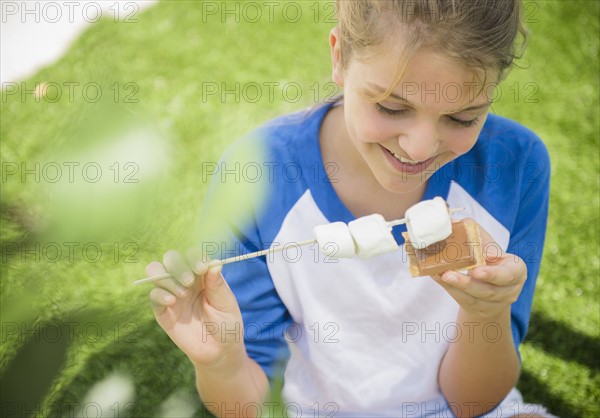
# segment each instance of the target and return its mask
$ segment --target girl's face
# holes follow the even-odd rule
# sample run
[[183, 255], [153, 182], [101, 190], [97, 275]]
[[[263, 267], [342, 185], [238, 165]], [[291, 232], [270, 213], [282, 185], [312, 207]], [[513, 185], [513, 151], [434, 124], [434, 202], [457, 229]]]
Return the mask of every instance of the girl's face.
[[344, 72], [341, 66], [336, 28], [330, 35], [332, 51], [334, 81], [344, 88], [344, 116], [347, 132], [353, 145], [382, 187], [391, 192], [400, 193], [410, 192], [425, 184], [434, 172], [444, 165], [469, 151], [474, 145], [486, 119], [493, 93], [492, 86], [475, 96], [481, 89], [481, 84], [475, 82], [473, 72], [464, 69], [440, 54], [427, 50], [419, 50], [410, 61], [404, 76], [387, 99], [376, 102], [372, 102], [392, 84], [397, 65], [396, 59], [402, 52], [401, 42], [395, 38], [393, 43], [385, 43], [376, 48], [374, 54], [364, 61], [353, 58]]

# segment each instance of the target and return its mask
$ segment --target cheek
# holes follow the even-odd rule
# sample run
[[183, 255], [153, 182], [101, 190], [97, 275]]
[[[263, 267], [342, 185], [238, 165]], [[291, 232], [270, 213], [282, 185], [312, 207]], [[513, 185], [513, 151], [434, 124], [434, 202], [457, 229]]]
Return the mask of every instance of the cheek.
[[395, 136], [397, 132], [397, 127], [382, 118], [375, 110], [366, 109], [362, 108], [359, 112], [352, 114], [360, 116], [351, 117], [347, 122], [353, 126], [353, 131], [356, 133], [356, 141], [366, 143], [373, 143], [386, 141]]
[[473, 131], [469, 130], [471, 132], [460, 132], [460, 130], [453, 130], [448, 133], [445, 137], [446, 138], [445, 142], [446, 148], [455, 154], [460, 155], [467, 153], [475, 144], [479, 135], [480, 130]]

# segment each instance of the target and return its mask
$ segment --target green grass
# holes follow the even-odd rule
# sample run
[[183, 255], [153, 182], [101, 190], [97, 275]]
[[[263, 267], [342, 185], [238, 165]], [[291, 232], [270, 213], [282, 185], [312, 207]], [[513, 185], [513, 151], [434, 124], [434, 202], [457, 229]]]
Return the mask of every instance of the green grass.
[[[266, 13], [260, 23], [221, 21], [220, 16], [207, 16], [198, 2], [171, 1], [137, 14], [138, 23], [113, 23], [109, 18], [93, 25], [59, 61], [26, 80], [29, 90], [37, 83], [54, 82], [63, 86], [63, 97], [54, 103], [2, 92], [0, 132], [3, 174], [10, 163], [97, 161], [98, 153], [86, 157], [86, 149], [131, 126], [149, 126], [158, 144], [167, 143], [159, 161], [140, 161], [131, 153], [126, 161], [139, 162], [138, 183], [109, 182], [114, 172], [104, 165], [102, 182], [90, 184], [78, 177], [73, 184], [63, 181], [56, 184], [12, 175], [2, 180], [1, 271], [2, 335], [0, 361], [4, 409], [8, 398], [25, 403], [43, 399], [45, 416], [65, 416], [68, 406], [79, 403], [94, 384], [116, 370], [131, 376], [135, 392], [133, 407], [120, 416], [156, 416], [164, 399], [178, 390], [194, 395], [194, 375], [188, 361], [155, 323], [147, 300], [148, 288], [131, 286], [130, 281], [144, 276], [144, 266], [171, 248], [183, 249], [196, 243], [197, 216], [207, 187], [202, 180], [202, 161], [216, 161], [227, 145], [269, 118], [314, 104], [314, 82], [320, 83], [320, 99], [329, 92], [330, 63], [327, 36], [332, 24], [325, 21], [326, 6], [315, 23], [313, 2], [303, 2], [303, 18], [297, 23], [285, 22], [278, 7], [272, 23]], [[493, 109], [536, 130], [548, 146], [552, 161], [551, 207], [544, 258], [535, 297], [529, 336], [522, 347], [523, 371], [519, 386], [527, 401], [545, 404], [553, 413], [563, 417], [600, 417], [599, 308], [599, 148], [598, 93], [599, 3], [595, 1], [540, 1], [529, 6], [527, 16], [532, 34], [524, 69], [515, 69], [502, 86], [503, 96]], [[235, 84], [279, 82], [272, 100], [265, 95], [257, 102], [202, 95], [203, 82]], [[78, 88], [71, 103], [64, 82], [100, 83], [104, 97], [96, 104], [85, 100]], [[103, 254], [97, 262], [77, 251], [72, 261], [66, 256], [64, 242], [97, 243]], [[16, 245], [34, 247], [36, 242], [51, 252], [39, 260], [21, 252], [11, 255]], [[283, 98], [281, 86], [297, 81], [303, 93], [297, 102]], [[53, 241], [64, 250], [58, 261], [50, 263]], [[125, 96], [135, 92], [136, 103], [124, 103]], [[39, 338], [29, 331], [48, 326]], [[51, 340], [59, 325], [63, 337]], [[120, 95], [115, 104], [115, 85]]]

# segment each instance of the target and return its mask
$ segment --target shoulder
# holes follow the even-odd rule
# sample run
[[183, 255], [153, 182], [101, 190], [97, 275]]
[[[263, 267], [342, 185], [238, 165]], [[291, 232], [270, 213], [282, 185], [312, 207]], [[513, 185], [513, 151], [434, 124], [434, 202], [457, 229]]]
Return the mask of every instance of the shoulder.
[[[550, 175], [550, 158], [546, 147], [542, 140], [534, 131], [515, 121], [501, 116], [490, 114], [486, 121], [475, 146], [468, 152], [455, 160], [452, 180], [460, 186], [459, 190], [464, 190], [470, 199], [477, 202], [477, 206], [483, 209], [504, 226], [508, 233], [513, 233], [516, 226], [517, 219], [521, 213], [536, 205], [543, 206], [548, 199]], [[535, 201], [530, 205], [528, 201]]]
[[541, 165], [549, 166], [550, 161], [547, 149], [541, 138], [532, 130], [516, 121], [510, 119], [499, 115], [489, 114], [479, 138], [473, 150], [483, 161], [502, 163], [510, 162], [518, 165], [524, 164], [528, 161], [534, 160]]
[[234, 170], [237, 175], [229, 174], [230, 179], [246, 179], [253, 183], [259, 183], [265, 179], [271, 179], [281, 172], [281, 167], [287, 164], [298, 164], [302, 156], [298, 151], [302, 146], [306, 151], [306, 146], [319, 118], [320, 108], [308, 108], [296, 112], [279, 116], [262, 123], [245, 135], [227, 146], [221, 155], [217, 170], [223, 170], [225, 175], [227, 169]]
[[[318, 136], [321, 123], [329, 105], [326, 104], [277, 117], [266, 122], [227, 147], [221, 159], [218, 169], [222, 169], [218, 180], [226, 184], [226, 189], [235, 191], [229, 194], [237, 197], [244, 196], [244, 203], [237, 206], [251, 209], [252, 224], [247, 226], [255, 229], [254, 234], [259, 234], [263, 242], [269, 242], [277, 233], [287, 215], [310, 187], [310, 181], [315, 175], [315, 164], [320, 161]], [[243, 231], [248, 235], [252, 235], [251, 231]], [[240, 198], [235, 198], [238, 203]]]
[[297, 164], [303, 164], [308, 161], [321, 160], [317, 154], [320, 129], [324, 118], [331, 105], [327, 102], [300, 110], [296, 112], [279, 116], [268, 121], [257, 128], [252, 134], [260, 140], [270, 159], [276, 162]]
[[231, 144], [228, 149], [235, 148], [249, 141], [257, 141], [269, 148], [280, 148], [288, 146], [295, 142], [299, 141], [319, 128], [325, 114], [330, 107], [328, 103], [325, 103], [310, 107], [291, 113], [278, 116], [271, 119], [259, 125], [247, 135]]
[[534, 175], [548, 177], [550, 170], [550, 160], [548, 151], [542, 139], [533, 131], [527, 127], [515, 121], [499, 115], [490, 114], [487, 119], [476, 143], [470, 151], [456, 160], [456, 181], [462, 184], [474, 183], [482, 187], [494, 186], [506, 189], [511, 193], [518, 189]]

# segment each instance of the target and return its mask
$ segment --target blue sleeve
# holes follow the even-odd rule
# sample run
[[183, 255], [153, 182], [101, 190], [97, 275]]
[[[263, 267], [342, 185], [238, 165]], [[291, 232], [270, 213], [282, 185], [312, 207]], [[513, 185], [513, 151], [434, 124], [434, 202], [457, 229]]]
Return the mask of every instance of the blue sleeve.
[[[270, 380], [274, 378], [278, 369], [283, 368], [283, 362], [290, 356], [285, 336], [285, 332], [292, 322], [291, 318], [275, 289], [267, 268], [265, 257], [261, 257], [256, 259], [225, 265], [223, 269], [223, 274], [236, 297], [242, 313], [244, 328], [244, 341], [248, 355], [261, 366]], [[243, 254], [261, 249], [251, 244], [242, 244]]]
[[[203, 252], [212, 259], [222, 259], [257, 251], [268, 248], [268, 243], [263, 243], [256, 221], [263, 204], [269, 183], [265, 181], [257, 181], [254, 177], [244, 174], [244, 170], [264, 160], [264, 150], [260, 138], [246, 137], [230, 146], [218, 163], [210, 164], [211, 180], [201, 213], [200, 230], [198, 234]], [[269, 272], [265, 256], [223, 265], [222, 273], [235, 296], [242, 314], [244, 330], [244, 341], [247, 354], [260, 365], [270, 380], [275, 377], [277, 368], [282, 368], [289, 354], [285, 333], [292, 321], [288, 311], [278, 295]]]
[[550, 174], [550, 159], [545, 145], [538, 139], [533, 144], [525, 163], [519, 172], [519, 177], [514, 179], [521, 185], [519, 208], [508, 246], [507, 253], [518, 255], [525, 263], [527, 267], [527, 278], [521, 293], [517, 300], [511, 307], [511, 321], [513, 337], [517, 353], [519, 353], [519, 346], [527, 333], [536, 282], [541, 263], [547, 223], [549, 200]]

